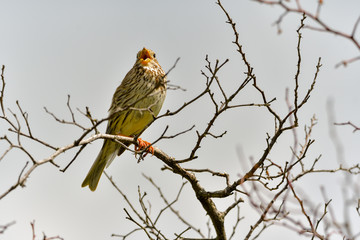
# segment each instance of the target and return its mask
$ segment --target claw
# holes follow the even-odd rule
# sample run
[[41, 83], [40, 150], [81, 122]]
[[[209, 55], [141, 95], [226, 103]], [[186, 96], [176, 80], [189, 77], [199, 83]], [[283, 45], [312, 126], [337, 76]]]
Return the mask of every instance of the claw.
[[138, 140], [138, 146], [135, 146], [135, 151], [140, 151], [146, 149], [146, 154], [145, 152], [144, 158], [148, 153], [152, 153], [150, 154], [154, 155], [154, 147], [150, 145], [152, 144], [148, 142], [143, 140], [140, 138], [136, 139]]

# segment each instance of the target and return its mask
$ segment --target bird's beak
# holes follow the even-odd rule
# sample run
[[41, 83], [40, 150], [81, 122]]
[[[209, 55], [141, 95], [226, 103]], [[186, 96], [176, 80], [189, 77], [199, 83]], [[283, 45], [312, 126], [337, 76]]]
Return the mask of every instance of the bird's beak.
[[147, 65], [150, 61], [152, 58], [152, 56], [150, 54], [149, 50], [148, 50], [145, 48], [143, 48], [140, 54], [140, 55], [139, 59], [141, 64], [143, 65]]

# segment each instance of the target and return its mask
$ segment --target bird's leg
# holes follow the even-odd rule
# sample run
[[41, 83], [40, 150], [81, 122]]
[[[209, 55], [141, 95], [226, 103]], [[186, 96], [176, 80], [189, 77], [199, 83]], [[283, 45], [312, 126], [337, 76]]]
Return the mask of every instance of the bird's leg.
[[145, 152], [144, 158], [148, 153], [152, 153], [153, 156], [154, 154], [154, 149], [152, 145], [151, 147], [151, 143], [148, 142], [143, 140], [140, 138], [137, 139], [138, 143], [138, 146], [135, 146], [135, 151], [140, 151], [146, 149], [146, 154]]

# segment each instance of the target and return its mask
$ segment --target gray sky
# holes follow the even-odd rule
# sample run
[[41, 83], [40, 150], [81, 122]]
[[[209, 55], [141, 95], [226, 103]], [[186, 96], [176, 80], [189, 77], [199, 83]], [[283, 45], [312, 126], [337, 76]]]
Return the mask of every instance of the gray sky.
[[[231, 91], [237, 82], [243, 80], [245, 70], [232, 42], [234, 37], [223, 13], [213, 1], [198, 0], [194, 1], [110, 1], [25, 1], [0, 1], [0, 64], [6, 65], [6, 106], [14, 110], [16, 99], [28, 113], [34, 134], [58, 147], [68, 144], [82, 134], [78, 128], [58, 124], [43, 110], [44, 105], [59, 117], [71, 119], [66, 107], [67, 95], [71, 95], [71, 106], [84, 110], [87, 105], [95, 117], [100, 119], [106, 116], [114, 90], [134, 63], [136, 54], [143, 46], [155, 50], [159, 62], [165, 70], [169, 69], [179, 56], [181, 60], [169, 76], [171, 83], [182, 86], [188, 91], [169, 91], [162, 110], [175, 109], [204, 89], [204, 79], [199, 70], [204, 70], [206, 53], [211, 61], [231, 59], [219, 74], [226, 91]], [[110, 239], [112, 233], [125, 234], [135, 226], [126, 219], [123, 208], [128, 206], [103, 175], [96, 192], [80, 188], [81, 183], [101, 147], [101, 141], [97, 141], [88, 147], [64, 174], [49, 164], [36, 169], [27, 182], [26, 188], [16, 190], [0, 202], [0, 225], [16, 220], [16, 224], [7, 230], [1, 239], [31, 239], [30, 221], [35, 220], [38, 237], [44, 231], [48, 236], [59, 235], [66, 239]], [[300, 112], [301, 117], [298, 132], [302, 137], [304, 124], [308, 124], [314, 113], [319, 120], [312, 136], [316, 141], [308, 155], [310, 161], [322, 153], [322, 160], [318, 167], [337, 167], [336, 152], [329, 136], [326, 103], [332, 100], [337, 122], [352, 120], [359, 125], [360, 81], [360, 61], [345, 68], [333, 68], [339, 61], [356, 56], [360, 53], [349, 41], [332, 35], [304, 30], [302, 46], [303, 58], [300, 93], [304, 94], [313, 77], [318, 57], [322, 57], [323, 64], [316, 87], [308, 105]], [[296, 68], [296, 33], [301, 17], [297, 15], [289, 15], [282, 24], [283, 33], [278, 36], [276, 27], [272, 25], [282, 11], [276, 8], [260, 5], [248, 0], [222, 2], [237, 24], [241, 42], [249, 60], [255, 69], [259, 85], [266, 91], [269, 97], [278, 99], [273, 106], [281, 113], [286, 112], [285, 89], [292, 86]], [[237, 151], [241, 147], [246, 160], [260, 155], [265, 147], [266, 132], [272, 132], [273, 120], [262, 108], [246, 108], [227, 113], [217, 122], [214, 131], [229, 131], [221, 140], [207, 138], [198, 154], [200, 158], [189, 166], [229, 172], [235, 178], [237, 174], [245, 172], [244, 167], [249, 163], [240, 163]], [[154, 212], [163, 206], [157, 193], [141, 174], [149, 175], [167, 192], [170, 199], [174, 197], [183, 180], [167, 172], [159, 171], [163, 164], [154, 157], [149, 156], [138, 165], [132, 154], [126, 153], [114, 161], [107, 171], [122, 190], [136, 203], [138, 186], [149, 194], [149, 199], [153, 201]], [[168, 124], [170, 134], [184, 130], [195, 124], [197, 130], [203, 130], [212, 114], [208, 99], [203, 99], [175, 117], [164, 118], [153, 125], [143, 134], [143, 138], [149, 141], [155, 140]], [[360, 2], [355, 0], [342, 1], [326, 0], [322, 10], [323, 19], [335, 28], [349, 33], [360, 12]], [[298, 183], [305, 195], [314, 197], [316, 203], [322, 203], [319, 186], [324, 185], [335, 206], [342, 206], [341, 191], [342, 175], [321, 174], [307, 178]], [[15, 182], [19, 173], [27, 160], [23, 154], [12, 153], [0, 163], [0, 193], [4, 191]], [[203, 230], [207, 219], [188, 185], [184, 196], [176, 207]], [[178, 159], [186, 158], [195, 141], [195, 131], [175, 139], [160, 142], [157, 146]], [[345, 158], [348, 164], [359, 162], [360, 147], [360, 135], [352, 133], [349, 127], [336, 128], [345, 151]], [[292, 137], [290, 133], [280, 139], [272, 157], [280, 162], [289, 160]], [[239, 96], [238, 103], [261, 102], [259, 95], [250, 87]], [[173, 222], [171, 215], [163, 219], [165, 233], [181, 232], [186, 227], [165, 223]], [[52, 153], [36, 145], [29, 145], [34, 155], [40, 160]], [[59, 165], [65, 166], [71, 159], [75, 151], [70, 151], [55, 160]], [[212, 191], [221, 187], [214, 179], [204, 178], [204, 185]], [[252, 209], [242, 208], [243, 214], [249, 216], [249, 224], [257, 218]], [[304, 0], [304, 7], [312, 8], [317, 1]], [[84, 124], [88, 122], [78, 114], [77, 119]], [[263, 237], [278, 233], [275, 228]], [[7, 127], [0, 126], [2, 136]], [[288, 234], [298, 235], [280, 228]]]

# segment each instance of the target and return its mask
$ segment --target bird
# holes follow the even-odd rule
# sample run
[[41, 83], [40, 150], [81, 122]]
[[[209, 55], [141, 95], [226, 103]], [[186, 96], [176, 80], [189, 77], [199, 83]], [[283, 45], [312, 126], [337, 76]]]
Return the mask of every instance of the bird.
[[[125, 76], [123, 80], [114, 93], [109, 111], [108, 123], [106, 133], [109, 134], [132, 137], [138, 137], [144, 131], [160, 112], [162, 106], [166, 96], [166, 75], [156, 58], [156, 54], [151, 50], [145, 47], [137, 53], [135, 63], [129, 72]], [[121, 144], [110, 139], [104, 139], [102, 147], [87, 175], [82, 183], [82, 187], [89, 186], [91, 191], [95, 191], [105, 167], [108, 167], [117, 155], [120, 156], [130, 144], [126, 143]], [[146, 149], [154, 154], [154, 150], [150, 144], [142, 139], [138, 138], [138, 147], [134, 150]]]

